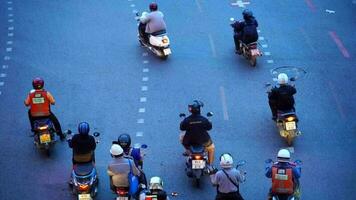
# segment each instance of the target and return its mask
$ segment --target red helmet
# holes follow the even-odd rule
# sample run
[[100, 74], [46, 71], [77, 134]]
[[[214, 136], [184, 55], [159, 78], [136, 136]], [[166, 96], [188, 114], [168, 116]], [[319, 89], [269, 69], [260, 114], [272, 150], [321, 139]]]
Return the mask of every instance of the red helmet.
[[150, 3], [149, 7], [150, 11], [157, 11], [158, 10], [158, 6], [157, 3], [153, 2], [151, 3]]
[[44, 80], [42, 78], [36, 77], [38, 78], [33, 79], [32, 84], [34, 89], [42, 89], [44, 86]]

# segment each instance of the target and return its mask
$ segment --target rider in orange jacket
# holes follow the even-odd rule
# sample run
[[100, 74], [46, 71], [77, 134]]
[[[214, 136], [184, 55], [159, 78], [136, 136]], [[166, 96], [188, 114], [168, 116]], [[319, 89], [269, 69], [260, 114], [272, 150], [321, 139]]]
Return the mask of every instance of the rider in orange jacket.
[[61, 139], [65, 139], [65, 137], [63, 133], [59, 122], [55, 115], [51, 112], [50, 107], [50, 106], [55, 104], [55, 100], [51, 94], [47, 91], [43, 89], [44, 85], [44, 80], [41, 78], [35, 78], [32, 83], [33, 87], [33, 90], [31, 90], [24, 102], [26, 106], [30, 107], [28, 114], [31, 126], [31, 130], [34, 131], [34, 121], [39, 119], [48, 118], [52, 121], [56, 130], [56, 132]]

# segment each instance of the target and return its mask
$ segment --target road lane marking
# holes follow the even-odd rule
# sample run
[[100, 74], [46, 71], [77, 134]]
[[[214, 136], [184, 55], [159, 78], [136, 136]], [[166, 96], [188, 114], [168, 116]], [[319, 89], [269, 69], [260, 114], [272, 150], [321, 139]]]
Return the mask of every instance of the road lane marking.
[[6, 2], [9, 4], [10, 4], [14, 3], [11, 1]]
[[271, 64], [274, 63], [274, 60], [267, 60], [267, 63]]
[[262, 41], [266, 38], [263, 37], [259, 37], [259, 39], [257, 39]]
[[129, 5], [133, 8], [134, 6], [135, 8], [135, 4], [134, 4]]
[[6, 52], [11, 52], [12, 50], [11, 46], [10, 48], [9, 46], [7, 49], [6, 47]]
[[312, 0], [305, 0], [305, 1], [307, 4], [309, 8], [312, 12], [315, 12], [316, 10], [316, 8], [313, 3]]
[[12, 45], [13, 43], [13, 41], [7, 41], [7, 45]]
[[324, 11], [330, 14], [335, 14], [336, 12], [337, 11], [327, 9]]
[[7, 74], [5, 73], [0, 73], [0, 77], [3, 78], [7, 76]]
[[140, 97], [140, 102], [146, 102], [147, 100], [147, 98], [145, 97]]
[[137, 112], [141, 113], [145, 113], [145, 108], [139, 108], [139, 111]]
[[4, 60], [10, 60], [12, 58], [9, 56], [4, 56]]
[[268, 48], [268, 45], [267, 44], [263, 44], [262, 47], [264, 48]]
[[266, 56], [270, 56], [271, 54], [271, 52], [264, 52], [263, 54]]
[[260, 33], [261, 32], [258, 28], [257, 32]]
[[143, 57], [144, 55], [144, 57], [148, 55], [147, 51], [146, 53], [145, 51], [142, 55]]
[[229, 120], [228, 112], [227, 107], [226, 98], [224, 88], [223, 86], [220, 86], [220, 95], [222, 103], [223, 113], [224, 120]]
[[12, 26], [7, 28], [9, 29], [7, 30], [14, 30], [14, 27]]
[[144, 60], [143, 63], [144, 64], [148, 64], [150, 62], [148, 60]]
[[11, 23], [15, 21], [13, 19], [9, 19], [8, 22]]
[[198, 8], [199, 12], [203, 12], [202, 7], [200, 3], [200, 0], [195, 0], [196, 4]]
[[7, 65], [2, 65], [2, 69], [8, 69], [10, 67]]
[[237, 6], [241, 8], [245, 8], [245, 4], [246, 5], [250, 4], [250, 2], [244, 2], [241, 0], [236, 0], [236, 2], [235, 3], [231, 3], [232, 6]]
[[11, 12], [9, 15], [8, 13], [8, 17], [13, 17], [14, 16]]
[[14, 35], [14, 33], [8, 33], [8, 35], [7, 33], [8, 37], [13, 37]]
[[345, 58], [350, 58], [350, 55], [346, 48], [345, 48], [343, 44], [337, 35], [334, 31], [329, 31], [329, 34], [330, 36], [334, 41]]
[[331, 92], [336, 104], [337, 109], [339, 113], [343, 120], [347, 119], [346, 118], [346, 116], [344, 111], [342, 107], [338, 97], [337, 94], [337, 93], [334, 86], [331, 82], [332, 81], [328, 81], [329, 89], [330, 87]]
[[141, 91], [147, 91], [148, 89], [148, 87], [146, 86], [142, 86], [141, 89]]
[[136, 132], [136, 137], [142, 137], [143, 136], [143, 132]]
[[13, 10], [13, 8], [12, 7], [8, 7], [8, 10]]
[[3, 86], [5, 83], [4, 82], [0, 82], [0, 86]]
[[138, 125], [139, 124], [143, 124], [144, 123], [144, 119], [142, 118], [138, 119], [137, 120]]
[[146, 82], [150, 79], [147, 77], [143, 77], [142, 80], [144, 82]]
[[309, 37], [303, 28], [300, 28], [300, 30], [306, 42], [314, 54], [318, 53], [317, 52], [316, 50], [312, 44], [310, 37]]
[[212, 52], [213, 57], [216, 58], [217, 57], [216, 50], [212, 35], [210, 33], [209, 35], [209, 39], [210, 45]]
[[149, 72], [149, 69], [147, 68], [143, 68], [143, 72], [145, 73]]

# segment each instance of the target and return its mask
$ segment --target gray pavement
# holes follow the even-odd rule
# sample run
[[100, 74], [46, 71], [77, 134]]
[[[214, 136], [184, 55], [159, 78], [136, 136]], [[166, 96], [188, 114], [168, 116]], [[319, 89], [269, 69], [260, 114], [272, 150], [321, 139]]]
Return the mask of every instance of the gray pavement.
[[203, 112], [214, 111], [212, 136], [216, 147], [216, 166], [220, 153], [231, 152], [236, 160], [246, 159], [247, 181], [241, 185], [241, 192], [245, 199], [265, 199], [271, 181], [264, 177], [264, 159], [274, 158], [279, 149], [286, 146], [271, 120], [264, 84], [272, 81], [269, 70], [282, 65], [300, 66], [307, 71], [307, 75], [297, 82], [296, 106], [303, 135], [295, 141], [293, 159], [302, 159], [303, 165], [301, 183], [303, 199], [354, 199], [356, 186], [355, 107], [355, 71], [356, 41], [354, 36], [356, 4], [351, 1], [313, 0], [298, 1], [284, 0], [252, 1], [244, 5], [253, 11], [259, 22], [262, 51], [266, 54], [259, 58], [257, 68], [250, 67], [247, 61], [233, 53], [232, 30], [229, 25], [229, 17], [240, 18], [243, 8], [230, 4], [238, 1], [222, 1], [206, 0], [182, 1], [164, 0], [158, 1], [160, 8], [165, 14], [173, 55], [163, 62], [139, 46], [136, 36], [136, 25], [133, 10], [144, 11], [150, 1], [129, 0], [79, 1], [8, 0], [0, 2], [0, 119], [0, 144], [2, 148], [0, 160], [0, 199], [73, 199], [66, 182], [71, 168], [71, 152], [65, 142], [58, 142], [50, 159], [39, 153], [33, 145], [33, 139], [30, 135], [27, 111], [22, 102], [31, 88], [32, 77], [41, 76], [46, 80], [45, 87], [53, 94], [57, 101], [53, 111], [61, 121], [63, 129], [76, 130], [76, 125], [82, 121], [88, 121], [93, 131], [99, 131], [102, 135], [96, 153], [100, 184], [98, 199], [113, 199], [105, 170], [110, 159], [109, 150], [111, 142], [122, 132], [130, 133], [134, 141], [148, 144], [147, 156], [144, 165], [147, 176], [159, 175], [163, 178], [167, 191], [180, 193], [175, 199], [189, 200], [214, 199], [215, 189], [206, 177], [201, 188], [197, 189], [184, 173], [184, 160], [181, 154], [183, 150], [178, 141], [179, 112], [187, 112], [187, 104], [194, 99], [201, 99], [205, 104]]

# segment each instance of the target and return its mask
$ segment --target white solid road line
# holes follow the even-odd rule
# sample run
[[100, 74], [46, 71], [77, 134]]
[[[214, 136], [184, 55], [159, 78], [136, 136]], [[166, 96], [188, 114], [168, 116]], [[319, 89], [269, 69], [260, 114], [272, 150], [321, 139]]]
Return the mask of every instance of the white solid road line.
[[224, 120], [229, 120], [228, 112], [227, 108], [226, 97], [225, 93], [224, 88], [223, 86], [220, 86], [220, 94], [222, 103], [223, 113]]
[[213, 57], [216, 58], [217, 56], [216, 50], [212, 35], [210, 33], [209, 35], [209, 39], [210, 45], [212, 52]]

